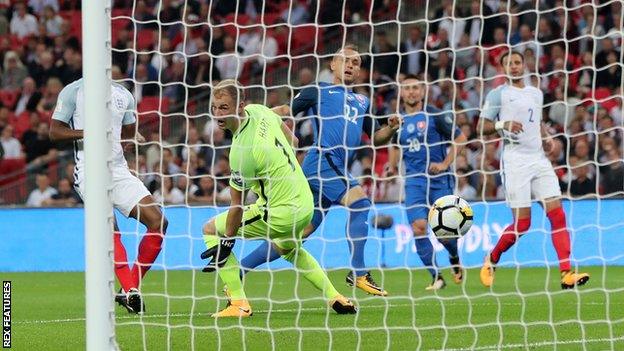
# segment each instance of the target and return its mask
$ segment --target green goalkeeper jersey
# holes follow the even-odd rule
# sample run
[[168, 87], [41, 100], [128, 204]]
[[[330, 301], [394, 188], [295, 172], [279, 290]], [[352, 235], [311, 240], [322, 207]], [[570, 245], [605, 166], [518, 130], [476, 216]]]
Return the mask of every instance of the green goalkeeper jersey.
[[251, 190], [258, 195], [257, 205], [265, 207], [271, 212], [271, 208], [286, 206], [292, 210], [311, 210], [313, 206], [312, 194], [305, 176], [296, 158], [294, 151], [285, 136], [281, 128], [282, 121], [280, 117], [266, 106], [255, 104], [249, 104], [243, 109], [246, 117], [234, 134], [229, 157], [231, 172], [230, 186], [239, 191]]

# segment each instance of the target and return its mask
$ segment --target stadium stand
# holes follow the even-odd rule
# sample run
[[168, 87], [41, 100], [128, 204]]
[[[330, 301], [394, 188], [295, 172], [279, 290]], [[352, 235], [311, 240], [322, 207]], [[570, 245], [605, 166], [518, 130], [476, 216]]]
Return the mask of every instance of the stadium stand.
[[[457, 160], [458, 190], [469, 199], [500, 199], [499, 150], [495, 145], [476, 142], [476, 119], [484, 95], [503, 81], [492, 77], [502, 72], [498, 60], [508, 39], [524, 53], [528, 65], [546, 96], [545, 114], [550, 129], [557, 134], [558, 156], [552, 157], [563, 191], [573, 197], [607, 195], [623, 191], [621, 65], [612, 64], [621, 57], [621, 43], [610, 37], [623, 13], [620, 2], [599, 9], [596, 30], [602, 39], [595, 41], [586, 35], [594, 14], [592, 6], [580, 6], [565, 12], [553, 11], [537, 20], [528, 13], [509, 23], [509, 16], [496, 16], [497, 8], [484, 8], [491, 16], [479, 24], [471, 14], [479, 10], [479, 2], [460, 1], [453, 14], [446, 1], [429, 15], [431, 26], [415, 24], [400, 28], [395, 24], [376, 27], [372, 55], [365, 54], [364, 70], [356, 90], [372, 97], [372, 113], [382, 121], [397, 109], [397, 82], [406, 73], [419, 75], [429, 82], [429, 103], [455, 114], [455, 121], [472, 141]], [[251, 89], [252, 99], [275, 105], [287, 102], [301, 86], [309, 83], [302, 71], [319, 81], [328, 75], [324, 58], [317, 65], [315, 54], [325, 57], [343, 42], [342, 28], [313, 25], [315, 1], [297, 1], [291, 10], [287, 1], [268, 1], [263, 11], [254, 1], [215, 1], [187, 1], [187, 7], [171, 2], [159, 11], [155, 0], [138, 0], [134, 9], [130, 1], [114, 1], [113, 31], [115, 79], [128, 86], [137, 98], [140, 130], [149, 140], [128, 160], [152, 191], [162, 193], [159, 177], [142, 175], [156, 172], [182, 174], [183, 180], [166, 181], [169, 188], [181, 186], [187, 203], [210, 195], [215, 201], [227, 203], [226, 192], [227, 152], [219, 148], [229, 143], [228, 136], [215, 133], [207, 114], [210, 85], [223, 78], [237, 77], [245, 84], [261, 84], [269, 89]], [[71, 147], [47, 145], [44, 134], [61, 87], [81, 76], [81, 42], [80, 1], [47, 1], [44, 8], [17, 1], [0, 2], [0, 25], [0, 45], [0, 122], [2, 153], [0, 164], [0, 203], [6, 205], [23, 204], [35, 186], [35, 175], [44, 171], [55, 186], [60, 178], [74, 179], [66, 172], [72, 165]], [[351, 169], [376, 201], [398, 201], [401, 187], [384, 179], [386, 150], [367, 148], [359, 151]], [[358, 24], [360, 18], [393, 18], [398, 10], [388, 1], [346, 1], [345, 23], [352, 26], [347, 40], [361, 43]], [[310, 144], [310, 122], [299, 121], [295, 125], [302, 149]], [[329, 24], [339, 2], [320, 1], [319, 18]], [[210, 132], [198, 134], [195, 148], [168, 145], [188, 141], [187, 129]], [[266, 36], [275, 48], [254, 44], [254, 35]], [[511, 3], [512, 12], [520, 13], [527, 2]], [[451, 38], [449, 28], [460, 25], [465, 29]], [[242, 69], [231, 71], [230, 63], [243, 62]], [[250, 56], [263, 53], [268, 59], [250, 60]], [[208, 26], [198, 18], [210, 18], [214, 26]], [[215, 177], [215, 181], [202, 181], [202, 175]], [[21, 150], [13, 152], [18, 139]], [[453, 25], [447, 15], [455, 16]], [[366, 41], [361, 48], [368, 52]], [[474, 46], [480, 41], [484, 49]], [[214, 185], [214, 192], [205, 188]]]

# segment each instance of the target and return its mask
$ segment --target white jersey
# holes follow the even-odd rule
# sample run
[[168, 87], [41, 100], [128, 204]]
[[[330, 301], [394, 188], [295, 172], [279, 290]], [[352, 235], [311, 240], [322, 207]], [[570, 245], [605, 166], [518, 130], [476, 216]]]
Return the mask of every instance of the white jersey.
[[[111, 87], [112, 136], [113, 140], [112, 149], [112, 165], [111, 169], [112, 183], [111, 199], [114, 207], [119, 209], [127, 218], [141, 200], [151, 195], [144, 185], [138, 178], [131, 174], [124, 156], [120, 141], [123, 126], [136, 123], [136, 118], [134, 114], [135, 106], [135, 101], [131, 93], [121, 85], [114, 83]], [[84, 105], [83, 79], [79, 79], [65, 87], [59, 95], [52, 118], [67, 123], [72, 129], [84, 130], [85, 119], [89, 117], [89, 112]], [[85, 194], [84, 159], [84, 153], [81, 140], [74, 142], [75, 170], [74, 176], [75, 180], [75, 188], [83, 199]]]
[[[135, 109], [135, 102], [133, 96], [126, 88], [119, 84], [113, 83], [111, 87], [112, 131], [113, 144], [112, 145], [112, 160], [113, 166], [120, 166], [127, 167], [127, 163], [124, 157], [122, 147], [120, 142], [121, 138], [122, 126], [136, 123], [136, 118], [134, 114]], [[64, 87], [57, 100], [57, 104], [51, 119], [58, 120], [67, 124], [73, 129], [78, 130], [84, 130], [85, 120], [89, 116], [89, 112], [84, 105], [84, 80], [80, 79]], [[84, 153], [82, 140], [74, 141], [74, 154], [76, 166], [76, 173], [80, 173], [84, 168]]]
[[543, 94], [539, 89], [529, 86], [519, 88], [508, 85], [503, 85], [493, 90], [487, 95], [481, 116], [490, 120], [511, 121], [521, 122], [524, 131], [516, 135], [507, 131], [502, 131], [505, 145], [501, 165], [503, 186], [505, 191], [506, 201], [511, 208], [530, 208], [533, 200], [542, 200], [560, 197], [561, 195], [557, 177], [550, 162], [545, 156], [542, 145], [541, 129]]
[[541, 131], [543, 96], [542, 91], [532, 86], [526, 86], [523, 88], [519, 88], [509, 85], [502, 85], [493, 90], [487, 95], [485, 103], [482, 110], [481, 117], [494, 121], [512, 121], [521, 122], [524, 131], [516, 135], [507, 131], [502, 131], [505, 144], [504, 151], [507, 157], [513, 155], [522, 156], [526, 156], [539, 154], [543, 155]]

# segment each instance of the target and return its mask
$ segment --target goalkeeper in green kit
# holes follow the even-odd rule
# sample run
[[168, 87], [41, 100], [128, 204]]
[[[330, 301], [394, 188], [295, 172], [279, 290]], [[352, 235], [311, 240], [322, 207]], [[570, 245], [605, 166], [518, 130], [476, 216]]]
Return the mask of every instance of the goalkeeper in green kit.
[[[339, 314], [352, 314], [357, 312], [355, 305], [337, 291], [317, 262], [302, 246], [301, 235], [304, 228], [310, 223], [314, 211], [312, 194], [302, 170], [297, 161], [291, 145], [296, 142], [296, 138], [283, 122], [279, 116], [263, 105], [245, 104], [244, 92], [235, 80], [224, 80], [213, 88], [211, 100], [211, 113], [220, 128], [231, 131], [233, 136], [230, 152], [231, 177], [230, 181], [231, 203], [229, 210], [214, 217], [204, 225], [203, 232], [207, 250], [202, 253], [202, 259], [211, 259], [204, 271], [210, 272], [216, 270], [228, 289], [230, 301], [225, 309], [213, 315], [213, 317], [250, 317], [253, 311], [246, 298], [239, 275], [239, 263], [231, 252], [237, 236], [247, 239], [268, 239], [287, 261], [291, 262], [302, 275], [323, 293], [332, 308]], [[244, 207], [243, 200], [248, 189], [259, 195], [257, 203]]]

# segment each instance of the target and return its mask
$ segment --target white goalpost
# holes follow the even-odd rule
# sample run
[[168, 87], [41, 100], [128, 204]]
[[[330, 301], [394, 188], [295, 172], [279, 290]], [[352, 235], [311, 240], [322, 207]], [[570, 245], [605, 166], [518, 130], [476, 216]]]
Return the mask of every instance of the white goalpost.
[[[624, 283], [618, 275], [624, 267], [622, 246], [624, 190], [605, 193], [607, 177], [617, 178], [624, 149], [623, 83], [624, 17], [605, 10], [622, 1], [439, 1], [424, 0], [378, 1], [289, 0], [281, 7], [269, 1], [239, 0], [133, 0], [118, 8], [108, 0], [82, 0], [85, 137], [86, 342], [88, 350], [133, 349], [369, 349], [434, 349], [459, 350], [522, 349], [624, 349]], [[385, 146], [362, 145], [354, 149], [355, 161], [341, 167], [353, 173], [372, 201], [365, 261], [378, 283], [388, 287], [388, 297], [370, 296], [344, 284], [351, 260], [345, 225], [351, 216], [348, 207], [334, 206], [304, 246], [326, 271], [338, 290], [358, 304], [359, 314], [351, 318], [336, 315], [293, 267], [280, 259], [246, 275], [243, 283], [255, 313], [248, 319], [214, 320], [209, 316], [230, 304], [217, 273], [200, 273], [206, 262], [198, 257], [206, 248], [202, 236], [203, 224], [228, 207], [228, 149], [233, 137], [220, 130], [210, 111], [210, 92], [220, 79], [237, 78], [247, 87], [249, 102], [277, 106], [288, 103], [304, 88], [332, 78], [330, 60], [339, 47], [352, 41], [360, 48], [365, 64], [354, 91], [371, 99], [371, 114], [382, 121], [401, 110], [397, 78], [413, 74], [426, 83], [426, 100], [453, 118], [452, 126], [472, 135], [448, 171], [458, 195], [469, 201], [474, 211], [474, 226], [459, 242], [459, 254], [466, 274], [454, 285], [449, 254], [432, 233], [434, 264], [446, 280], [444, 289], [424, 290], [432, 281], [417, 252], [412, 224], [407, 220], [404, 189], [405, 175], [389, 173]], [[572, 270], [588, 268], [593, 277], [588, 285], [575, 290], [562, 290], [549, 220], [535, 202], [529, 231], [501, 257], [494, 286], [486, 288], [479, 282], [479, 268], [513, 218], [505, 202], [500, 168], [502, 139], [478, 139], [477, 122], [487, 93], [506, 81], [497, 58], [507, 49], [522, 50], [526, 59], [525, 83], [539, 87], [548, 97], [543, 109], [559, 153], [550, 160], [562, 185], [564, 207], [572, 244]], [[127, 159], [130, 168], [160, 202], [169, 224], [159, 256], [139, 286], [146, 305], [145, 315], [128, 315], [113, 304], [116, 283], [113, 271], [113, 211], [109, 195], [111, 80], [125, 85], [136, 97], [137, 128], [146, 138]], [[303, 146], [295, 152], [300, 162], [312, 146], [314, 130], [323, 130], [322, 120], [300, 115], [283, 120], [295, 130]], [[140, 223], [116, 217], [131, 257], [146, 230]], [[238, 239], [232, 252], [240, 263], [259, 244]], [[615, 49], [605, 54], [602, 68], [596, 60], [610, 38]], [[593, 181], [593, 192], [576, 195], [586, 178]], [[419, 121], [409, 126], [411, 132], [427, 129], [429, 122]], [[413, 150], [429, 149], [432, 145], [413, 139]], [[619, 82], [609, 83], [605, 70], [616, 76], [619, 68]], [[376, 6], [387, 7], [392, 13], [375, 12]], [[438, 7], [452, 2], [451, 10]]]
[[114, 291], [112, 251], [113, 211], [109, 195], [111, 180], [111, 173], [109, 167], [112, 146], [111, 139], [111, 97], [110, 73], [111, 63], [110, 18], [110, 4], [109, 0], [97, 1], [83, 0], [82, 5], [84, 100], [85, 111], [81, 111], [85, 116], [84, 140], [85, 166], [85, 261], [86, 327], [86, 350], [114, 350], [118, 348], [115, 339], [113, 299]]

